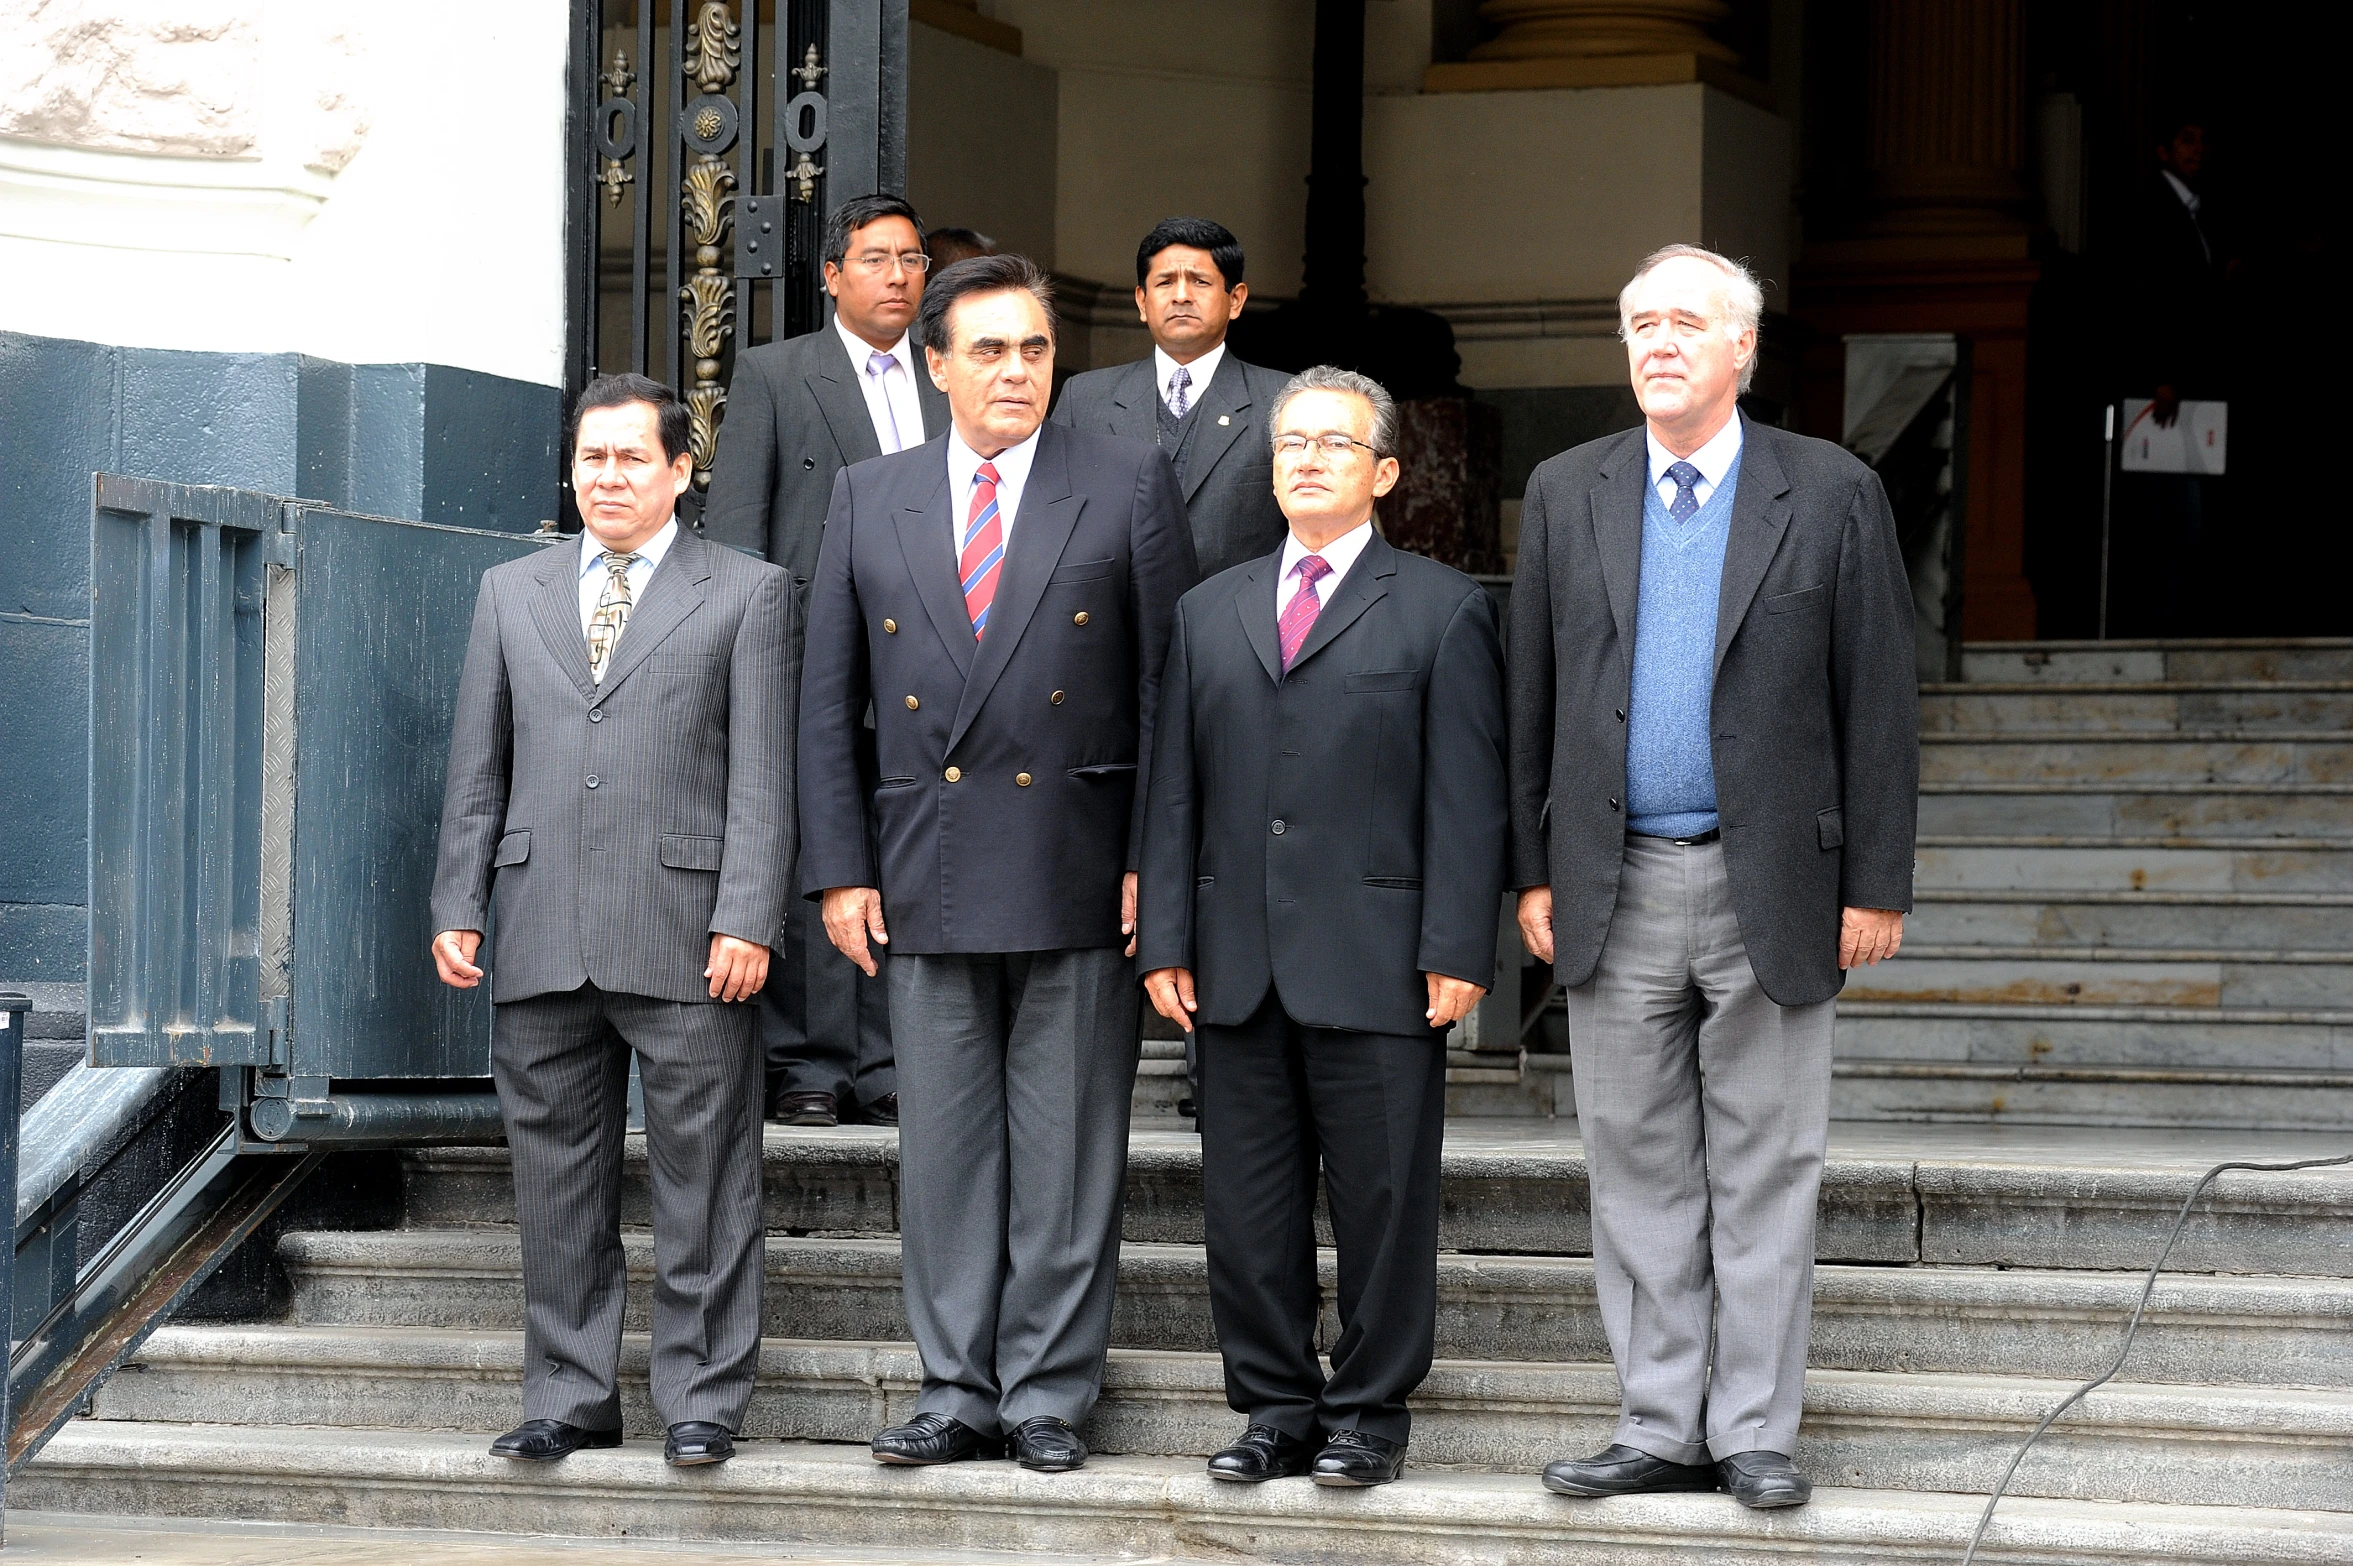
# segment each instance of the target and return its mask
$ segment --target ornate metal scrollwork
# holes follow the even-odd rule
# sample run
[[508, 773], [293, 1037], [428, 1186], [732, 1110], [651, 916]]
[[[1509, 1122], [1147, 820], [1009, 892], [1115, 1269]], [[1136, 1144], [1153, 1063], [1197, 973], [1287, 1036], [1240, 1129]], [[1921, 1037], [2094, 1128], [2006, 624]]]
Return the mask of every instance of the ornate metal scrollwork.
[[624, 163], [635, 155], [637, 139], [637, 104], [626, 95], [635, 79], [625, 51], [616, 49], [612, 68], [597, 79], [611, 94], [600, 103], [595, 134], [604, 163], [594, 182], [603, 187], [611, 204], [617, 206], [625, 186], [635, 182]]
[[733, 280], [720, 266], [732, 233], [736, 177], [721, 159], [736, 140], [739, 127], [734, 103], [724, 95], [741, 67], [741, 30], [724, 0], [705, 0], [685, 36], [683, 75], [701, 94], [681, 107], [678, 130], [689, 150], [697, 153], [681, 176], [680, 209], [696, 269], [680, 289], [681, 301], [690, 308], [685, 324], [686, 345], [692, 356], [692, 379], [683, 396], [689, 413], [694, 487], [706, 491], [727, 396], [721, 377], [726, 346], [734, 331]]

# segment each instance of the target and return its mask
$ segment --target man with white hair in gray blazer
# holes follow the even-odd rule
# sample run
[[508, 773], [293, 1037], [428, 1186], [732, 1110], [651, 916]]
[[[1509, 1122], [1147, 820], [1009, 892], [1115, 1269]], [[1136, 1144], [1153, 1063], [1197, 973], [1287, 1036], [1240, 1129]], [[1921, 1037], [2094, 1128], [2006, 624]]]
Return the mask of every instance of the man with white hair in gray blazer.
[[674, 1466], [725, 1462], [748, 1403], [759, 1353], [762, 1284], [761, 1069], [749, 1000], [763, 988], [783, 918], [794, 851], [794, 602], [787, 573], [679, 529], [672, 508], [692, 476], [686, 410], [666, 386], [629, 374], [592, 380], [575, 410], [573, 485], [586, 526], [581, 538], [485, 573], [457, 703], [433, 896], [433, 956], [444, 983], [476, 987], [495, 896], [493, 1070], [511, 1151], [524, 1282], [523, 1424], [493, 1444], [493, 1454], [534, 1462], [621, 1443], [618, 1361], [628, 1280], [617, 1226], [630, 1055], [640, 1061], [652, 1184], [654, 1251], [651, 1392]]
[[1752, 1508], [1802, 1505], [1811, 1488], [1791, 1460], [1802, 1405], [1818, 1188], [1826, 1149], [1834, 1000], [1847, 969], [1894, 955], [1910, 903], [1918, 766], [1912, 604], [1888, 502], [1872, 471], [1839, 447], [1748, 420], [1736, 403], [1755, 366], [1762, 294], [1737, 261], [1678, 244], [1649, 256], [1620, 296], [1622, 330], [1645, 427], [1586, 444], [1541, 464], [1526, 489], [1510, 629], [1513, 868], [1523, 938], [1567, 988], [1578, 1120], [1589, 1167], [1597, 1300], [1622, 1387], [1622, 1418], [1608, 1450], [1546, 1468], [1547, 1488], [1572, 1497], [1723, 1488]]

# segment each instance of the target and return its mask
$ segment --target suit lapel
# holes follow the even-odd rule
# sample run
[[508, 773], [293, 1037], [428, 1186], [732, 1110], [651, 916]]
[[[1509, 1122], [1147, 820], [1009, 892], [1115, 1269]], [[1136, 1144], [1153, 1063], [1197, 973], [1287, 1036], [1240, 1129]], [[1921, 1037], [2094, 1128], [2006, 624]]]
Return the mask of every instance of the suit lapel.
[[949, 492], [944, 437], [921, 447], [934, 473], [926, 505], [903, 507], [896, 515], [897, 531], [906, 566], [937, 635], [962, 676], [969, 677], [975, 654], [974, 638], [957, 577], [956, 535], [959, 524]]
[[1252, 404], [1244, 367], [1229, 347], [1193, 415], [1202, 425], [1194, 434], [1194, 448], [1190, 461], [1191, 477], [1183, 481], [1184, 497], [1189, 504], [1219, 460], [1252, 423], [1246, 415]]
[[1234, 601], [1248, 639], [1271, 680], [1279, 683], [1283, 673], [1280, 661], [1279, 635], [1273, 581], [1280, 568], [1281, 555], [1279, 551], [1250, 565]]
[[1632, 649], [1637, 612], [1648, 451], [1640, 428], [1629, 433], [1598, 467], [1600, 480], [1590, 492], [1592, 521], [1601, 568], [1621, 646]]
[[1376, 531], [1343, 581], [1337, 587], [1330, 602], [1322, 609], [1293, 661], [1290, 672], [1296, 672], [1388, 592], [1388, 579], [1395, 575], [1395, 552]]
[[652, 575], [613, 652], [600, 691], [608, 698], [651, 654], [674, 631], [704, 604], [711, 572], [708, 544], [698, 535], [681, 529]]
[[1719, 595], [1714, 666], [1719, 672], [1735, 633], [1749, 609], [1785, 533], [1792, 512], [1784, 499], [1791, 486], [1756, 425], [1744, 422], [1742, 446]]
[[882, 455], [861, 387], [852, 378], [852, 373], [837, 330], [830, 324], [819, 329], [825, 336], [817, 345], [816, 363], [804, 380], [831, 433], [845, 465]]
[[593, 700], [597, 690], [589, 665], [579, 606], [579, 578], [583, 559], [577, 539], [546, 548], [539, 583], [531, 595], [530, 610], [533, 622], [558, 665], [585, 698]]
[[948, 745], [951, 750], [974, 721], [1042, 600], [1045, 587], [1075, 527], [1085, 500], [1072, 493], [1062, 425], [1042, 425], [1031, 469], [1016, 511], [986, 635], [980, 637]]
[[1158, 445], [1157, 391], [1154, 382], [1155, 359], [1148, 356], [1128, 367], [1128, 372], [1119, 379], [1111, 393], [1111, 433]]

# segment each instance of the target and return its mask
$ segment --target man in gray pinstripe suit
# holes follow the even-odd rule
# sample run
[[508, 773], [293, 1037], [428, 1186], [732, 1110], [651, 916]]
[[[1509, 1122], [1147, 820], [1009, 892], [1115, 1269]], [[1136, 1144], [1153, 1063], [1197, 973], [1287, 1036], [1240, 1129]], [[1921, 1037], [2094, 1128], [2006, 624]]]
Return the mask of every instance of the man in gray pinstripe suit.
[[762, 1073], [749, 1001], [763, 986], [782, 920], [795, 844], [793, 723], [799, 681], [787, 573], [679, 530], [672, 509], [691, 476], [687, 413], [667, 387], [635, 375], [592, 381], [575, 411], [573, 483], [587, 528], [580, 539], [485, 573], [457, 705], [433, 899], [435, 962], [445, 983], [472, 988], [495, 889], [493, 1069], [512, 1153], [525, 1286], [524, 1423], [492, 1445], [495, 1455], [543, 1462], [622, 1440], [617, 1370], [627, 1279], [617, 1222], [629, 1052], [640, 1061], [651, 1163], [655, 1262], [651, 1391], [674, 1466], [726, 1461], [749, 1398], [759, 1350], [763, 1272], [760, 1142]]

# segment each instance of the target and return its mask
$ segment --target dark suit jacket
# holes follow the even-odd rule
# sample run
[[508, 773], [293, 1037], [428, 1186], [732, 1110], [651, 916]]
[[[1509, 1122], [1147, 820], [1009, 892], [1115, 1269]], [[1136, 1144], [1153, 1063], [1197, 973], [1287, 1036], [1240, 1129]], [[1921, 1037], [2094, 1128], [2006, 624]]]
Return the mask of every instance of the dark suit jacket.
[[[1768, 997], [1785, 1006], [1829, 1000], [1844, 984], [1837, 960], [1841, 907], [1910, 909], [1918, 784], [1918, 713], [1912, 601], [1888, 504], [1876, 474], [1839, 446], [1747, 421], [1717, 614], [1711, 750], [1731, 898], [1752, 966]], [[1648, 458], [1641, 428], [1581, 445], [1538, 466], [1525, 490], [1511, 620], [1513, 886], [1553, 887], [1557, 977], [1572, 987], [1591, 978], [1612, 920], [1623, 849], [1627, 727]]]
[[2122, 333], [2117, 358], [2134, 379], [2127, 394], [2145, 397], [2158, 385], [2169, 384], [2187, 398], [2217, 398], [2227, 395], [2226, 366], [2231, 330], [2226, 309], [2223, 238], [2211, 220], [2212, 197], [2203, 202], [2201, 216], [2195, 219], [2161, 175], [2151, 175], [2143, 187], [2131, 244], [2122, 257], [2127, 308], [2118, 314]]
[[1306, 1025], [1428, 1037], [1426, 971], [1491, 986], [1508, 839], [1502, 654], [1495, 604], [1483, 587], [1446, 565], [1395, 550], [1376, 534], [1336, 587], [1287, 676], [1281, 670], [1275, 605], [1280, 552], [1213, 577], [1182, 600], [1163, 685], [1140, 885], [1139, 971], [1180, 965], [1195, 970], [1202, 1022], [1238, 1026], [1260, 1005], [1271, 982], [1289, 1016]]
[[[880, 887], [894, 953], [1016, 952], [1126, 944], [1119, 930], [1119, 878], [1135, 864], [1138, 768], [1147, 764], [1174, 604], [1196, 579], [1190, 539], [1169, 465], [1150, 447], [1045, 424], [1012, 527], [987, 635], [976, 643], [959, 586], [945, 438], [847, 469], [837, 482], [810, 608], [801, 725], [802, 884], [810, 896], [838, 886]], [[873, 795], [880, 855], [869, 845], [853, 742], [872, 699], [882, 780]]]
[[[1270, 419], [1274, 398], [1288, 379], [1282, 373], [1243, 363], [1229, 348], [1195, 406], [1188, 477], [1180, 478], [1199, 566], [1206, 577], [1280, 548], [1288, 528], [1272, 489]], [[1068, 382], [1053, 415], [1056, 421], [1074, 428], [1103, 432], [1158, 445], [1154, 358], [1077, 375]]]
[[432, 905], [435, 929], [487, 929], [495, 884], [494, 998], [504, 1002], [596, 984], [602, 989], [680, 1001], [708, 1001], [705, 967], [713, 933], [775, 947], [789, 893], [795, 834], [793, 799], [796, 609], [784, 572], [682, 530], [645, 587], [600, 686], [591, 681], [578, 600], [579, 545], [571, 540], [484, 573], [454, 721]]
[[[759, 555], [789, 571], [804, 593], [815, 573], [827, 508], [840, 469], [881, 454], [859, 378], [831, 321], [817, 331], [748, 349], [738, 354], [703, 517], [704, 536]], [[922, 351], [909, 341], [926, 440], [944, 433], [948, 425], [947, 401], [926, 372]]]

